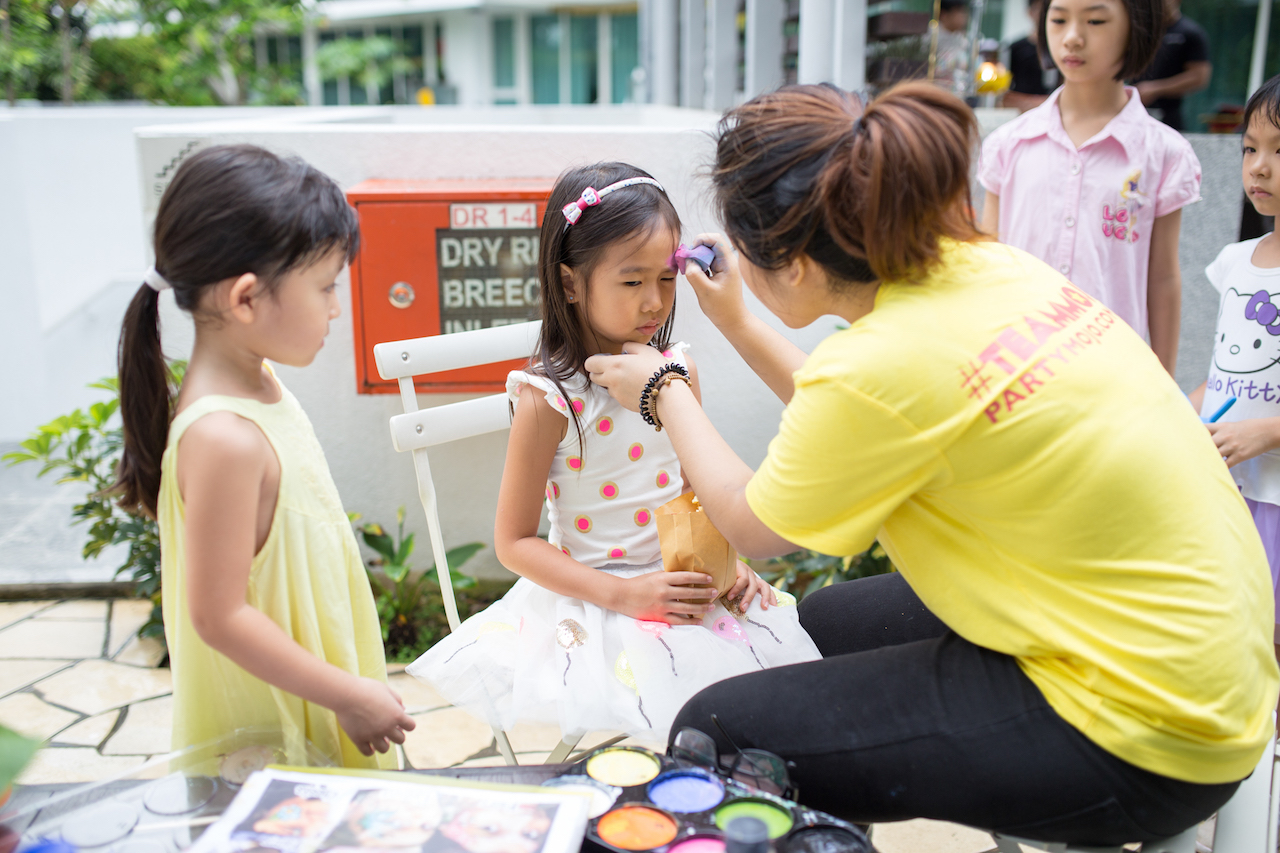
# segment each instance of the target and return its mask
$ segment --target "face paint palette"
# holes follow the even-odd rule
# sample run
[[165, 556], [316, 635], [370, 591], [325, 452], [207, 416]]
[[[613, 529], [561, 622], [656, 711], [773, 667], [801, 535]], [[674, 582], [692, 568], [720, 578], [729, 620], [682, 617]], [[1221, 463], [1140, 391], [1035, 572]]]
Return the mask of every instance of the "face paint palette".
[[611, 804], [590, 819], [583, 848], [586, 853], [726, 853], [725, 830], [731, 820], [741, 817], [757, 818], [765, 825], [772, 849], [778, 853], [875, 853], [864, 833], [855, 825], [697, 767], [682, 767], [671, 759], [642, 748], [616, 746], [599, 749], [577, 765], [572, 772], [549, 782], [556, 785], [592, 784], [617, 793]]

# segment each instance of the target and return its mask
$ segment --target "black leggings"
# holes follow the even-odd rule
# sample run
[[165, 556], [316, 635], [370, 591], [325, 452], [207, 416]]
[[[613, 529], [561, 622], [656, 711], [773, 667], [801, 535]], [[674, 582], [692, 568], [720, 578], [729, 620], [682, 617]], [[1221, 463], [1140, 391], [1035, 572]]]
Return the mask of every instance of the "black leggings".
[[795, 762], [793, 776], [804, 804], [862, 823], [925, 817], [1047, 841], [1113, 845], [1171, 836], [1210, 816], [1231, 797], [1239, 783], [1203, 785], [1176, 780], [1140, 769], [1100, 748], [1057, 715], [1011, 657], [966, 642], [926, 609], [899, 573], [836, 584], [806, 597], [800, 608], [800, 619], [825, 659], [746, 675], [722, 681], [696, 694], [679, 713], [672, 731], [688, 725], [717, 738], [722, 753], [733, 752], [709, 717], [713, 712], [738, 746], [763, 748]]

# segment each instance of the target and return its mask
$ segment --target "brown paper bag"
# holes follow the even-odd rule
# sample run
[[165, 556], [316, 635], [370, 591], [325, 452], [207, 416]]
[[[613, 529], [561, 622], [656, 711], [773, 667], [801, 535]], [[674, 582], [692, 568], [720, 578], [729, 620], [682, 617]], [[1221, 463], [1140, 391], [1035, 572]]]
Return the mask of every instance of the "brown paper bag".
[[692, 571], [703, 572], [712, 576], [714, 586], [721, 596], [735, 584], [737, 554], [701, 509], [692, 493], [685, 493], [661, 506], [655, 511], [664, 571]]

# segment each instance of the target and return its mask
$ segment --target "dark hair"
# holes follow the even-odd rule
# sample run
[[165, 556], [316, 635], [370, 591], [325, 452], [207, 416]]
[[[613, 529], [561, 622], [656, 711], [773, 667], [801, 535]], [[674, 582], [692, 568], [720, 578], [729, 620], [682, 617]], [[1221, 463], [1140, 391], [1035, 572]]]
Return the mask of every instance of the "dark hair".
[[980, 239], [970, 202], [969, 175], [970, 153], [978, 138], [973, 112], [959, 99], [926, 82], [900, 83], [863, 107], [858, 98], [829, 84], [793, 86], [757, 97], [726, 114], [721, 121], [712, 178], [721, 219], [736, 248], [755, 265], [776, 271], [802, 253], [817, 261], [838, 284], [900, 278], [924, 270], [938, 260], [940, 238]]
[[940, 5], [940, 9], [943, 13], [959, 9], [968, 9], [970, 5], [969, 0], [941, 0]]
[[[337, 185], [330, 178], [298, 158], [282, 158], [254, 145], [233, 145], [202, 149], [181, 164], [161, 199], [154, 226], [155, 267], [172, 288], [177, 307], [197, 316], [204, 291], [216, 283], [251, 272], [260, 278], [267, 293], [273, 293], [287, 272], [310, 265], [336, 248], [350, 261], [359, 246], [358, 219]], [[119, 343], [118, 362], [124, 449], [113, 488], [123, 508], [155, 517], [161, 476], [161, 460], [167, 441], [172, 404], [169, 370], [161, 348], [157, 291], [143, 283], [126, 310]]]
[[1280, 127], [1280, 75], [1276, 75], [1264, 82], [1248, 99], [1243, 115], [1242, 132], [1247, 132], [1251, 120], [1255, 113], [1260, 113], [1262, 117], [1276, 127]]
[[[651, 234], [661, 227], [679, 236], [681, 225], [679, 216], [666, 193], [651, 185], [639, 184], [613, 191], [596, 205], [585, 209], [576, 223], [569, 227], [561, 209], [580, 198], [586, 188], [602, 189], [626, 178], [653, 176], [639, 168], [622, 162], [603, 162], [568, 170], [559, 176], [547, 202], [540, 235], [539, 260], [543, 324], [532, 365], [551, 380], [567, 401], [570, 397], [562, 383], [583, 371], [585, 359], [596, 352], [584, 340], [585, 321], [579, 319], [587, 313], [588, 289], [582, 289], [579, 312], [568, 303], [560, 270], [562, 263], [587, 281], [611, 244]], [[674, 303], [671, 313], [650, 342], [661, 351], [668, 347], [675, 314]], [[581, 449], [583, 434], [577, 411], [569, 406]]]
[[[1122, 64], [1114, 79], [1118, 81], [1136, 79], [1142, 75], [1154, 58], [1162, 42], [1166, 27], [1164, 0], [1119, 0], [1128, 15], [1129, 31]], [[1037, 47], [1044, 68], [1053, 67], [1048, 45], [1047, 28], [1047, 19], [1053, 0], [1044, 0], [1039, 18]]]

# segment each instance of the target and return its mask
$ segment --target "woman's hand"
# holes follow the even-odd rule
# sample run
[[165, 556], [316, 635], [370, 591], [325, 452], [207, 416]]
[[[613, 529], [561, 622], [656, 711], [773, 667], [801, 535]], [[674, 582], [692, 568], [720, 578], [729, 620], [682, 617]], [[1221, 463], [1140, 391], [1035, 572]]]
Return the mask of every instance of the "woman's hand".
[[676, 626], [700, 624], [703, 618], [713, 607], [712, 602], [719, 592], [713, 587], [699, 587], [690, 585], [713, 583], [710, 576], [697, 572], [673, 572], [657, 571], [624, 580], [623, 596], [615, 610], [638, 620], [661, 622]]
[[645, 344], [628, 342], [623, 345], [624, 355], [593, 355], [584, 362], [591, 381], [607, 389], [611, 396], [625, 408], [633, 412], [639, 412], [640, 394], [654, 373], [674, 360], [664, 356], [654, 348]]
[[737, 256], [725, 236], [717, 233], [704, 233], [695, 238], [695, 245], [707, 245], [715, 250], [715, 258], [712, 264], [712, 277], [707, 276], [696, 263], [687, 264], [685, 277], [693, 288], [701, 309], [721, 331], [738, 326], [748, 318], [749, 313], [742, 295], [742, 283]]
[[738, 606], [742, 611], [746, 611], [755, 595], [759, 594], [760, 598], [761, 609], [767, 609], [771, 605], [777, 605], [777, 599], [773, 587], [760, 578], [752, 569], [739, 559], [736, 567], [737, 579], [729, 591], [725, 594], [725, 598], [731, 600], [741, 598], [738, 602]]
[[405, 743], [405, 732], [416, 728], [416, 722], [406, 714], [401, 698], [386, 684], [370, 678], [358, 677], [353, 682], [343, 702], [333, 708], [339, 724], [362, 754], [369, 756], [375, 751], [385, 753], [390, 748], [389, 741]]
[[1232, 467], [1274, 449], [1280, 446], [1280, 418], [1259, 418], [1233, 422], [1222, 422], [1205, 424], [1227, 466]]

